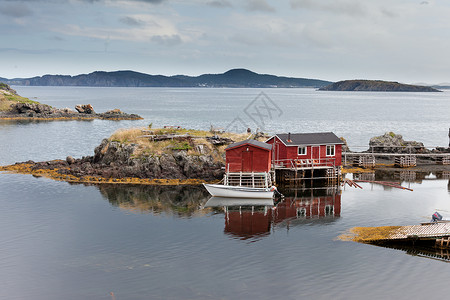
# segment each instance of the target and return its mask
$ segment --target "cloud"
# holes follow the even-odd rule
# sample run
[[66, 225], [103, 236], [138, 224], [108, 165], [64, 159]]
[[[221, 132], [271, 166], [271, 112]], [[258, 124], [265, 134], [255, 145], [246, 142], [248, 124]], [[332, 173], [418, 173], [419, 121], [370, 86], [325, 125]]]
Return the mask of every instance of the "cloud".
[[360, 1], [356, 0], [326, 0], [322, 1], [312, 0], [290, 0], [290, 4], [293, 9], [306, 9], [322, 11], [337, 13], [356, 16], [362, 16], [366, 15], [366, 8], [362, 5]]
[[[153, 4], [159, 4], [168, 0], [73, 0], [74, 1], [92, 3], [109, 2], [107, 1], [116, 2], [141, 2]], [[72, 0], [4, 0], [2, 1], [11, 2], [31, 2], [31, 3], [35, 2], [39, 2], [58, 3], [71, 2]]]
[[206, 3], [207, 5], [219, 8], [232, 7], [232, 5], [229, 1], [225, 0], [217, 0], [215, 1], [210, 1]]
[[271, 12], [275, 12], [275, 8], [274, 8], [267, 3], [266, 0], [248, 0], [248, 1], [245, 7], [247, 11], [254, 11]]
[[28, 7], [23, 4], [13, 4], [11, 5], [4, 5], [0, 6], [0, 14], [7, 16], [9, 16], [15, 18], [21, 18], [29, 16], [31, 16], [33, 13]]
[[158, 43], [162, 45], [169, 46], [174, 46], [180, 44], [182, 41], [181, 37], [178, 35], [158, 35], [152, 37], [151, 40]]
[[124, 17], [119, 20], [119, 21], [124, 24], [134, 27], [141, 27], [145, 25], [145, 22], [139, 19], [133, 17], [127, 16]]
[[78, 25], [79, 24], [68, 24], [52, 28], [52, 31], [64, 36], [79, 36], [103, 40], [107, 38], [113, 41], [121, 41], [144, 42], [152, 41], [160, 44], [172, 46], [180, 43], [189, 40], [189, 36], [183, 36], [177, 28], [176, 24], [172, 22], [172, 18], [170, 17], [165, 18], [160, 16], [141, 14], [122, 17], [119, 21], [123, 23], [128, 23], [129, 26], [123, 26], [115, 28], [111, 27]]

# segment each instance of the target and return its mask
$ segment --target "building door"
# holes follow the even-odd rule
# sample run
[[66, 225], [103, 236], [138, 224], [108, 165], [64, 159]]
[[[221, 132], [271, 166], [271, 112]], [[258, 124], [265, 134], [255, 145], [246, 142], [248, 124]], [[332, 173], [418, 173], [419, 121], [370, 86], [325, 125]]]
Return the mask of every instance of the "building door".
[[320, 146], [313, 146], [312, 149], [312, 157], [315, 162], [316, 163], [320, 163]]
[[253, 170], [253, 151], [243, 151], [242, 154], [242, 172], [252, 172]]

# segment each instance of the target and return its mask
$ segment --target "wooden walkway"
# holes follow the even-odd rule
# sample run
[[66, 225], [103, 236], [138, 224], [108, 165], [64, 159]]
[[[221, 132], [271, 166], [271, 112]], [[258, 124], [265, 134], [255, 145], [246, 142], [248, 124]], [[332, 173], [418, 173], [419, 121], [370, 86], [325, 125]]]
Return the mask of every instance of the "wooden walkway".
[[423, 223], [419, 225], [403, 226], [392, 226], [370, 227], [355, 227], [350, 229], [349, 232], [342, 234], [338, 239], [345, 240], [351, 240], [357, 242], [372, 244], [400, 243], [412, 241], [413, 243], [420, 241], [426, 243], [432, 242], [434, 240], [436, 242], [436, 246], [443, 246], [440, 248], [450, 249], [450, 221], [440, 221], [432, 223]]
[[420, 225], [402, 226], [392, 233], [390, 235], [387, 240], [415, 239], [433, 239], [450, 236], [450, 222], [437, 222], [435, 223], [424, 223]]

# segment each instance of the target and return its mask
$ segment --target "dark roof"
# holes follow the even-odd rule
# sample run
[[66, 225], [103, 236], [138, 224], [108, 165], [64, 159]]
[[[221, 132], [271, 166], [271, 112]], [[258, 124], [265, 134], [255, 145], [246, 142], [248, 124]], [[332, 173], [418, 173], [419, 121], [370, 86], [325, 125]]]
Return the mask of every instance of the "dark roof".
[[325, 132], [321, 133], [290, 133], [290, 141], [289, 143], [288, 138], [289, 134], [285, 133], [281, 134], [275, 134], [284, 144], [288, 146], [307, 145], [313, 145], [336, 144], [344, 144], [344, 142], [337, 137], [333, 132]]
[[234, 143], [225, 148], [225, 150], [228, 150], [232, 148], [238, 147], [242, 145], [249, 144], [258, 147], [268, 150], [271, 150], [273, 145], [251, 139], [248, 139], [246, 140]]

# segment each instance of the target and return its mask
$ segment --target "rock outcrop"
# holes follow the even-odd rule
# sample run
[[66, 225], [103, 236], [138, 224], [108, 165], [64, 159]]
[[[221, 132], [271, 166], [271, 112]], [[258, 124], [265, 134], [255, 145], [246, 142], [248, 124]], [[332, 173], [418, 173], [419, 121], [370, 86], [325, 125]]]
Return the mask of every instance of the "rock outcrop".
[[386, 132], [384, 135], [371, 138], [369, 142], [369, 148], [368, 152], [372, 151], [376, 153], [428, 153], [429, 151], [424, 146], [423, 142], [411, 141], [404, 141], [402, 135], [396, 134], [392, 132]]
[[96, 113], [91, 104], [82, 105], [78, 105], [74, 108], [78, 111], [67, 108], [60, 109], [51, 107], [51, 106], [44, 104], [29, 102], [23, 103], [19, 102], [11, 105], [10, 111], [0, 114], [0, 118], [9, 119], [40, 119], [47, 120], [70, 119], [90, 120], [93, 119], [105, 119], [128, 120], [138, 120], [143, 118], [138, 115], [124, 113], [118, 109], [111, 110], [104, 113]]
[[[171, 151], [157, 155], [155, 154], [146, 154], [138, 153], [139, 148], [137, 144], [129, 144], [121, 143], [104, 139], [100, 145], [95, 149], [94, 156], [89, 156], [78, 159], [69, 156], [64, 160], [59, 160], [40, 162], [34, 162], [30, 161], [21, 164], [27, 164], [30, 171], [29, 173], [38, 172], [45, 174], [45, 170], [48, 170], [52, 177], [67, 176], [80, 179], [85, 178], [99, 178], [106, 180], [118, 180], [118, 182], [124, 182], [120, 180], [129, 178], [150, 180], [155, 179], [171, 179], [183, 181], [193, 179], [198, 179], [204, 181], [214, 181], [223, 177], [224, 169], [223, 159], [218, 149], [205, 151], [206, 147], [203, 150], [203, 154], [198, 153], [188, 154], [187, 150]], [[219, 155], [220, 159], [216, 159]]]
[[75, 108], [79, 113], [84, 114], [95, 114], [95, 112], [91, 104], [84, 104], [86, 105], [79, 104], [81, 105], [76, 105]]

